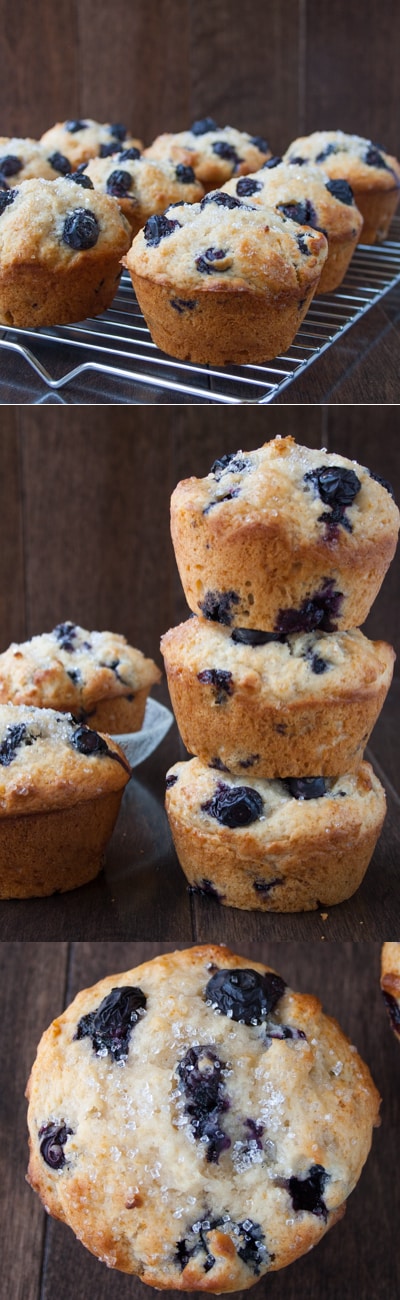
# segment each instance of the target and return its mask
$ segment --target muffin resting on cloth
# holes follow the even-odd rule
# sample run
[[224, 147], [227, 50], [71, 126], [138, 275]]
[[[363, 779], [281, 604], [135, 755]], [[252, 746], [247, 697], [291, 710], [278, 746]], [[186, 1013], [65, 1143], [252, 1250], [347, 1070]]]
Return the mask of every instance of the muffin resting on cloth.
[[67, 176], [54, 181], [39, 179], [22, 182], [16, 189], [0, 190], [0, 322], [6, 325], [28, 328], [43, 325], [55, 325], [77, 321], [102, 312], [113, 300], [121, 273], [121, 259], [130, 242], [130, 228], [115, 199], [78, 184], [73, 177]]
[[384, 821], [386, 806], [384, 790], [368, 763], [361, 763], [357, 771], [334, 778], [310, 777], [268, 781], [253, 779], [246, 771], [241, 777], [233, 776], [217, 763], [213, 769], [196, 758], [186, 763], [176, 763], [167, 774], [166, 808], [179, 861], [190, 884], [198, 891], [212, 895], [225, 905], [250, 910], [289, 912], [310, 910], [344, 901], [359, 887], [371, 858]]
[[396, 158], [388, 154], [384, 149], [365, 138], [338, 131], [320, 131], [305, 137], [297, 138], [289, 147], [284, 157], [286, 162], [301, 164], [310, 161], [322, 166], [331, 179], [345, 178], [352, 187], [356, 204], [365, 220], [360, 237], [363, 243], [370, 244], [386, 239], [391, 221], [397, 208], [400, 190], [400, 163]]
[[130, 223], [133, 235], [137, 234], [152, 214], [160, 214], [171, 204], [199, 202], [204, 194], [203, 184], [197, 180], [191, 167], [180, 163], [176, 164], [167, 160], [160, 161], [137, 155], [137, 151], [128, 149], [110, 159], [93, 159], [85, 169], [85, 174], [90, 177], [95, 188], [116, 198], [123, 213]]
[[129, 148], [134, 147], [141, 152], [143, 145], [141, 140], [133, 137], [122, 123], [108, 124], [101, 124], [90, 118], [59, 122], [45, 132], [41, 138], [41, 144], [52, 151], [60, 151], [67, 156], [73, 167], [76, 168], [95, 156], [104, 157], [117, 153], [123, 148]]
[[171, 530], [177, 563], [187, 602], [194, 613], [231, 627], [252, 628], [284, 634], [303, 633], [317, 629], [328, 632], [351, 629], [363, 623], [378, 592], [396, 548], [399, 516], [390, 485], [356, 462], [338, 455], [297, 445], [292, 437], [275, 438], [256, 451], [229, 453], [216, 460], [208, 476], [201, 479], [193, 477], [179, 483], [171, 498]]
[[78, 722], [70, 714], [9, 704], [0, 706], [0, 898], [39, 896], [72, 889], [91, 880], [100, 870], [104, 848], [112, 832], [125, 786], [131, 774], [130, 766], [121, 750], [109, 736], [101, 735]]
[[141, 651], [129, 646], [124, 637], [112, 632], [87, 631], [69, 620], [58, 625], [53, 631], [36, 636], [23, 643], [13, 643], [0, 656], [0, 701], [68, 711], [94, 729], [102, 729], [120, 734], [139, 730], [142, 726], [147, 696], [153, 684], [159, 681], [161, 674], [153, 660], [145, 658]]
[[147, 158], [168, 159], [192, 166], [196, 175], [207, 190], [220, 186], [233, 175], [243, 175], [258, 169], [271, 154], [268, 143], [263, 137], [251, 135], [229, 126], [220, 129], [210, 117], [194, 122], [192, 129], [178, 133], [165, 133], [157, 137], [145, 151]]
[[317, 1243], [344, 1212], [346, 1199], [356, 1184], [370, 1148], [373, 1126], [378, 1123], [379, 1097], [368, 1070], [335, 1021], [323, 1015], [317, 998], [292, 992], [281, 977], [262, 965], [212, 945], [160, 956], [132, 970], [105, 979], [80, 994], [43, 1035], [28, 1086], [30, 1146], [29, 1180], [49, 1212], [69, 1225], [86, 1247], [111, 1267], [135, 1274], [154, 1287], [222, 1293], [250, 1288], [257, 1279], [290, 1263]]
[[370, 641], [358, 630], [337, 633], [311, 632], [282, 636], [247, 628], [231, 628], [194, 616], [164, 635], [161, 643], [172, 704], [182, 738], [188, 751], [211, 765], [216, 758], [233, 773], [268, 778], [294, 776], [337, 775], [357, 767], [391, 684], [395, 654], [387, 643]]
[[381, 987], [385, 1003], [393, 1030], [400, 1040], [400, 942], [387, 942], [382, 945], [381, 964]]
[[355, 204], [351, 187], [346, 180], [332, 180], [319, 167], [306, 163], [301, 166], [273, 159], [273, 168], [268, 165], [253, 175], [229, 181], [223, 188], [226, 192], [248, 200], [256, 206], [276, 207], [277, 211], [304, 226], [308, 225], [323, 232], [328, 240], [328, 254], [315, 295], [334, 291], [340, 285], [361, 235], [363, 219]]
[[316, 290], [327, 254], [327, 241], [322, 233], [299, 225], [272, 209], [261, 209], [221, 191], [212, 191], [198, 204], [170, 207], [162, 216], [153, 216], [134, 240], [124, 263], [128, 268], [138, 300], [155, 343], [168, 354], [198, 363], [220, 364], [265, 362], [290, 347]]

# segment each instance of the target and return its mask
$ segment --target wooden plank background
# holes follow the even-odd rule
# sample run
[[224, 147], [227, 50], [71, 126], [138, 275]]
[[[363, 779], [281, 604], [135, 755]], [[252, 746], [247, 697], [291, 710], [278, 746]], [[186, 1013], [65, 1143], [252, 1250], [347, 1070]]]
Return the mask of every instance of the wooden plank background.
[[[27, 1161], [24, 1090], [41, 1033], [82, 988], [113, 972], [123, 971], [175, 945], [168, 944], [132, 943], [0, 944], [0, 1010], [2, 1030], [0, 1069], [0, 1215], [2, 1227], [2, 1295], [9, 1300], [88, 1300], [145, 1300], [153, 1293], [138, 1280], [108, 1269], [87, 1252], [66, 1226], [46, 1217], [38, 1198], [24, 1181]], [[389, 1027], [379, 988], [379, 945], [279, 943], [246, 944], [240, 939], [236, 949], [253, 960], [260, 960], [276, 968], [292, 987], [320, 996], [326, 1012], [334, 1015], [368, 1064], [382, 1097], [382, 1125], [374, 1134], [372, 1150], [358, 1185], [349, 1199], [345, 1218], [313, 1251], [284, 1271], [269, 1275], [248, 1292], [235, 1293], [239, 1300], [250, 1294], [256, 1300], [295, 1300], [304, 1295], [309, 1300], [381, 1300], [395, 1300], [400, 1286], [397, 1235], [400, 1211], [400, 1185], [398, 1177], [398, 1139], [400, 1115], [400, 1049]], [[172, 1291], [170, 1300], [177, 1300], [181, 1292]]]
[[396, 0], [366, 0], [362, 6], [339, 0], [292, 0], [289, 6], [278, 0], [257, 0], [245, 7], [240, 0], [131, 0], [115, 0], [112, 6], [99, 0], [38, 0], [33, 6], [29, 0], [0, 0], [1, 51], [0, 108], [1, 134], [38, 136], [56, 120], [88, 115], [102, 121], [123, 121], [148, 143], [159, 131], [184, 129], [196, 117], [212, 114], [223, 126], [228, 121], [243, 129], [268, 135], [274, 151], [281, 152], [296, 135], [320, 128], [337, 128], [371, 137], [395, 153], [400, 153], [400, 124], [398, 110], [398, 60], [400, 41], [400, 8]]

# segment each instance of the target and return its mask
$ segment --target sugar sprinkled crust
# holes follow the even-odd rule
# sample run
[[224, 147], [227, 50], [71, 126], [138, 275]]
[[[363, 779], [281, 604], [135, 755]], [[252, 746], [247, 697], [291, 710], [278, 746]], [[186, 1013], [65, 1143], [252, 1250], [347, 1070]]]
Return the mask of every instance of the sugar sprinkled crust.
[[40, 177], [52, 180], [59, 178], [60, 174], [67, 174], [71, 169], [68, 159], [57, 151], [53, 151], [46, 149], [37, 141], [31, 138], [9, 137], [0, 137], [0, 178], [2, 183], [6, 182], [8, 187], [15, 186], [26, 180]]
[[[218, 128], [209, 118], [193, 125], [193, 129], [174, 134], [165, 133], [157, 137], [145, 151], [145, 155], [150, 158], [170, 159], [192, 165], [197, 176], [207, 188], [222, 184], [233, 175], [242, 175], [257, 169], [271, 154], [267, 141], [231, 127]], [[210, 129], [198, 131], [197, 127], [207, 127], [210, 122]]]
[[387, 942], [382, 945], [381, 962], [381, 987], [386, 1007], [394, 1033], [400, 1040], [400, 942]]
[[231, 628], [194, 616], [164, 635], [161, 642], [173, 708], [187, 750], [209, 763], [216, 755], [231, 772], [266, 777], [324, 774], [337, 775], [357, 766], [390, 685], [395, 651], [383, 642], [369, 642], [358, 629], [342, 633], [310, 632], [284, 637]]
[[[126, 251], [130, 240], [130, 229], [115, 200], [110, 196], [103, 195], [93, 190], [84, 189], [72, 180], [60, 177], [51, 182], [42, 178], [26, 181], [12, 191], [13, 198], [0, 215], [0, 268], [2, 273], [17, 263], [37, 261], [43, 266], [56, 269], [83, 258], [93, 260], [111, 252], [118, 258]], [[94, 244], [83, 251], [66, 242], [63, 236], [66, 219], [74, 213], [76, 209], [88, 211], [94, 214], [98, 227]]]
[[50, 150], [60, 150], [70, 159], [72, 166], [77, 167], [94, 157], [117, 152], [122, 148], [134, 147], [142, 150], [142, 140], [132, 137], [123, 124], [102, 124], [88, 118], [72, 121], [59, 122], [45, 132], [41, 138], [41, 144]]
[[31, 1154], [28, 1177], [50, 1213], [68, 1223], [83, 1243], [110, 1266], [135, 1274], [156, 1287], [219, 1292], [248, 1288], [262, 1275], [286, 1265], [314, 1245], [344, 1212], [346, 1199], [357, 1181], [371, 1145], [372, 1128], [378, 1121], [379, 1098], [367, 1069], [334, 1020], [325, 1017], [316, 998], [294, 993], [270, 969], [218, 947], [208, 946], [164, 955], [133, 970], [106, 979], [82, 993], [43, 1035], [28, 1086]]
[[292, 437], [277, 438], [254, 451], [231, 453], [218, 459], [204, 479], [191, 478], [179, 483], [171, 498], [171, 530], [177, 563], [188, 604], [195, 613], [232, 627], [250, 627], [284, 634], [319, 629], [329, 631], [353, 629], [365, 620], [395, 551], [400, 516], [388, 485], [376, 480], [369, 470], [342, 456], [297, 445]]
[[386, 808], [385, 793], [370, 764], [362, 762], [356, 772], [347, 772], [338, 777], [311, 777], [269, 781], [255, 778], [250, 770], [234, 777], [217, 759], [209, 767], [196, 758], [173, 766], [167, 774], [166, 807], [179, 861], [191, 885], [205, 894], [214, 894], [224, 905], [241, 907], [246, 910], [289, 911], [311, 910], [323, 904], [331, 905], [350, 897], [359, 886], [369, 863], [384, 820]]
[[292, 142], [284, 156], [285, 161], [291, 162], [300, 158], [319, 164], [331, 178], [347, 177], [357, 190], [367, 190], [377, 185], [383, 189], [392, 189], [400, 186], [400, 164], [395, 158], [367, 139], [356, 135], [347, 134], [341, 131], [323, 131], [313, 133], [306, 137], [299, 137]]
[[0, 817], [4, 818], [30, 814], [52, 809], [67, 808], [105, 793], [119, 790], [129, 781], [130, 769], [124, 754], [109, 736], [102, 736], [79, 723], [69, 714], [43, 709], [9, 704], [0, 706]]
[[90, 161], [84, 172], [92, 181], [96, 189], [115, 196], [135, 235], [152, 214], [161, 214], [170, 204], [198, 202], [203, 197], [204, 188], [190, 167], [167, 160], [150, 159], [145, 156], [136, 159], [126, 157], [124, 151], [106, 159], [97, 158]]

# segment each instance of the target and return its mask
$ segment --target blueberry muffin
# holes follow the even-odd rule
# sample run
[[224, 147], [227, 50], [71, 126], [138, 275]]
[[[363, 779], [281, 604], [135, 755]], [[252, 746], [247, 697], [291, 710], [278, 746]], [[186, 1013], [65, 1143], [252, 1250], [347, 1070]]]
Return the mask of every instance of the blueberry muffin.
[[213, 769], [195, 758], [187, 762], [177, 762], [167, 773], [166, 808], [179, 861], [191, 887], [214, 897], [223, 905], [249, 910], [284, 912], [306, 911], [339, 903], [352, 896], [360, 885], [368, 866], [384, 821], [386, 806], [384, 791], [370, 764], [362, 762], [357, 771], [331, 778], [318, 776], [268, 781], [254, 778], [246, 772], [239, 778], [217, 764]]
[[316, 997], [293, 992], [281, 977], [264, 965], [232, 954], [227, 948], [210, 945], [163, 955], [132, 970], [106, 978], [80, 994], [43, 1034], [28, 1085], [30, 1149], [28, 1180], [40, 1196], [48, 1212], [67, 1223], [86, 1247], [112, 1268], [139, 1275], [142, 1281], [160, 1289], [221, 1293], [247, 1289], [268, 1272], [278, 1270], [308, 1251], [343, 1216], [347, 1197], [355, 1187], [371, 1146], [373, 1127], [379, 1123], [379, 1096], [366, 1066], [334, 1020], [324, 1015]]
[[21, 644], [13, 643], [0, 656], [0, 703], [22, 704], [71, 712], [81, 721], [93, 728], [122, 734], [139, 730], [143, 722], [146, 700], [152, 685], [159, 681], [161, 674], [153, 661], [144, 657], [140, 651], [128, 645], [124, 637], [112, 632], [90, 632], [69, 621], [60, 624], [51, 632], [36, 636]]
[[400, 163], [380, 146], [367, 139], [339, 131], [323, 131], [314, 133], [307, 137], [297, 138], [290, 146], [285, 155], [285, 161], [301, 166], [308, 161], [321, 165], [332, 180], [344, 179], [348, 181], [353, 191], [355, 202], [364, 219], [361, 237], [363, 243], [370, 244], [386, 239], [391, 221], [397, 208], [400, 189]]
[[315, 631], [287, 636], [248, 628], [232, 628], [194, 617], [166, 633], [161, 641], [173, 709], [185, 747], [207, 764], [217, 761], [239, 776], [268, 777], [327, 775], [335, 776], [357, 767], [390, 686], [395, 656], [392, 648], [383, 642], [371, 642], [358, 630], [336, 633]]
[[171, 499], [171, 530], [178, 568], [188, 604], [194, 613], [227, 626], [275, 632], [281, 634], [304, 633], [318, 629], [325, 632], [355, 628], [365, 620], [395, 551], [400, 515], [392, 498], [390, 485], [350, 459], [297, 445], [292, 437], [277, 438], [255, 451], [231, 453], [217, 458], [208, 476], [200, 480], [193, 477], [178, 484]]
[[382, 945], [381, 962], [381, 989], [392, 1027], [395, 1034], [400, 1040], [400, 942], [387, 942]]
[[100, 313], [113, 301], [121, 271], [121, 257], [129, 246], [131, 236], [129, 224], [120, 211], [116, 199], [95, 192], [89, 181], [90, 188], [77, 183], [73, 177], [67, 176], [54, 181], [38, 179], [23, 182], [19, 187], [0, 191], [0, 322], [5, 325], [30, 328], [42, 325], [54, 325], [72, 322]]
[[12, 188], [24, 181], [29, 179], [40, 178], [55, 180], [61, 175], [66, 175], [72, 172], [71, 164], [66, 156], [56, 151], [52, 153], [35, 140], [30, 138], [0, 137], [0, 189], [7, 189]]
[[273, 210], [261, 209], [221, 191], [213, 191], [198, 204], [167, 208], [164, 215], [151, 217], [134, 241], [124, 263], [128, 267], [139, 302], [155, 343], [168, 354], [198, 363], [220, 364], [265, 362], [290, 346], [316, 290], [327, 253], [327, 242], [323, 234], [289, 220]]
[[140, 152], [143, 146], [142, 141], [132, 137], [125, 126], [119, 123], [111, 124], [100, 124], [91, 118], [71, 120], [57, 124], [45, 132], [41, 138], [41, 144], [51, 152], [60, 152], [66, 156], [74, 169], [95, 157], [107, 157], [118, 152], [123, 148], [136, 148]]
[[191, 129], [174, 134], [165, 133], [157, 137], [150, 147], [145, 150], [146, 157], [190, 165], [207, 191], [220, 186], [234, 175], [239, 176], [257, 170], [271, 154], [268, 143], [263, 137], [251, 135], [228, 126], [220, 129], [211, 117], [194, 122]]
[[170, 204], [193, 203], [202, 199], [204, 192], [201, 182], [197, 180], [191, 167], [180, 163], [176, 164], [170, 161], [158, 161], [139, 156], [135, 149], [126, 149], [112, 158], [92, 160], [85, 169], [85, 174], [90, 177], [95, 188], [116, 198], [123, 213], [129, 221], [134, 236], [153, 214], [161, 214]]
[[248, 198], [251, 203], [257, 206], [275, 207], [282, 214], [304, 226], [308, 225], [323, 232], [328, 240], [328, 253], [316, 293], [321, 294], [335, 290], [341, 283], [361, 234], [363, 219], [355, 204], [351, 188], [346, 180], [331, 180], [319, 167], [306, 163], [302, 166], [278, 161], [273, 168], [268, 166], [253, 175], [229, 181], [224, 188], [226, 192], [241, 198]]
[[39, 896], [72, 889], [91, 880], [100, 870], [104, 848], [112, 832], [125, 786], [131, 774], [129, 765], [119, 747], [107, 736], [102, 735], [77, 722], [70, 714], [9, 704], [0, 706], [0, 898]]

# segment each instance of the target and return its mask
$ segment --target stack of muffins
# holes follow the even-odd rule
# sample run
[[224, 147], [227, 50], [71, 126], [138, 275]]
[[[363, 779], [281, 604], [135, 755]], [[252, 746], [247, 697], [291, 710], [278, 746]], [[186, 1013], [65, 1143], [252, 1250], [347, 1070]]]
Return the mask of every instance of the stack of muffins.
[[370, 642], [358, 628], [366, 618], [394, 553], [400, 517], [388, 484], [347, 458], [301, 447], [291, 438], [278, 438], [256, 451], [222, 456], [205, 479], [190, 479], [178, 485], [171, 500], [172, 539], [185, 595], [195, 617], [164, 635], [162, 645], [172, 702], [182, 737], [194, 760], [174, 765], [167, 776], [167, 810], [178, 857], [192, 887], [217, 896], [221, 903], [239, 908], [278, 911], [306, 910], [343, 901], [357, 890], [370, 860], [385, 817], [385, 794], [363, 752], [390, 686], [395, 652], [385, 642]]

